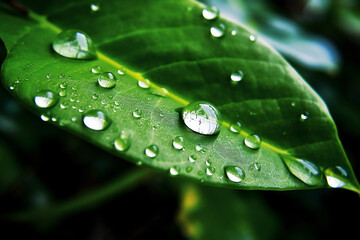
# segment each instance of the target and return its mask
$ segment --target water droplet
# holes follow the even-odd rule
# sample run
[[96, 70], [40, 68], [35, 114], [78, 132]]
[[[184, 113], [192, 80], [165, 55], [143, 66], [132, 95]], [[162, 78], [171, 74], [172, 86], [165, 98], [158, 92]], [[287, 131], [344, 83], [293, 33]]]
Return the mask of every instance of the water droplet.
[[238, 70], [234, 72], [233, 72], [230, 77], [230, 78], [232, 82], [232, 84], [236, 84], [240, 82], [243, 78], [244, 74], [243, 71], [239, 70]]
[[336, 167], [332, 167], [325, 169], [324, 173], [327, 181], [328, 185], [333, 188], [340, 188], [345, 186], [346, 184], [345, 182], [348, 175], [347, 171], [343, 168], [339, 166], [334, 166]]
[[188, 127], [193, 131], [205, 135], [213, 135], [219, 133], [221, 127], [220, 123], [222, 119], [220, 112], [211, 104], [207, 102], [203, 102], [197, 101], [199, 102], [193, 102], [189, 104], [183, 109], [182, 113], [182, 117], [185, 124]]
[[237, 166], [226, 166], [224, 169], [227, 176], [232, 182], [234, 182], [238, 183], [244, 180], [245, 176], [245, 171], [241, 168]]
[[90, 37], [85, 33], [80, 31], [74, 30], [65, 30], [59, 34], [53, 42], [52, 46], [55, 52], [56, 52], [62, 56], [70, 58], [79, 59], [92, 59], [96, 58], [96, 52], [95, 47]]
[[249, 36], [250, 41], [254, 42], [255, 40], [256, 42], [256, 35], [252, 34]]
[[13, 91], [15, 88], [14, 86], [9, 86], [9, 90]]
[[244, 144], [248, 147], [254, 150], [256, 150], [260, 148], [261, 144], [261, 140], [259, 136], [257, 135], [248, 135], [244, 140]]
[[91, 72], [97, 74], [97, 73], [101, 73], [102, 72], [102, 68], [99, 66], [95, 66], [91, 68]]
[[153, 144], [151, 145], [146, 148], [145, 149], [145, 155], [151, 158], [155, 158], [158, 154], [159, 153], [159, 149], [157, 145]]
[[202, 15], [204, 19], [209, 20], [213, 20], [218, 18], [220, 14], [219, 10], [216, 7], [210, 6], [207, 7], [202, 10]]
[[108, 89], [113, 88], [116, 86], [116, 78], [114, 74], [110, 72], [105, 72], [101, 74], [100, 74], [98, 78], [98, 83], [101, 87], [106, 88]]
[[241, 124], [242, 123], [238, 122], [234, 124], [231, 124], [229, 129], [231, 129], [229, 130], [235, 133], [239, 133], [241, 130]]
[[307, 112], [305, 112], [301, 114], [300, 117], [300, 121], [302, 121], [302, 122], [308, 119], [309, 115], [309, 113]]
[[128, 150], [129, 146], [130, 148], [131, 141], [130, 137], [130, 133], [126, 131], [122, 131], [119, 137], [115, 139], [114, 144], [115, 149], [122, 152]]
[[66, 109], [69, 105], [68, 102], [64, 102], [60, 104], [60, 108], [62, 109]]
[[146, 79], [142, 81], [139, 80], [138, 82], [138, 86], [144, 89], [146, 89], [150, 88], [150, 81], [147, 79]]
[[42, 118], [40, 119], [46, 122], [50, 120], [50, 117], [43, 114], [39, 117]]
[[320, 169], [313, 163], [309, 161], [301, 159], [299, 159], [289, 156], [281, 156], [282, 159], [292, 174], [305, 183], [311, 186], [315, 186], [320, 184], [322, 180], [322, 175]]
[[90, 5], [91, 11], [92, 12], [96, 12], [100, 10], [100, 5], [97, 3], [93, 3]]
[[188, 160], [192, 163], [194, 163], [196, 161], [197, 157], [194, 155], [190, 155], [192, 156], [189, 156]]
[[95, 101], [96, 100], [100, 97], [96, 94], [93, 94], [92, 97]]
[[172, 176], [175, 176], [179, 174], [180, 172], [180, 168], [177, 166], [173, 166], [175, 167], [171, 167], [169, 171]]
[[236, 29], [235, 31], [234, 29], [232, 32], [231, 30], [231, 35], [235, 36], [237, 33]]
[[117, 73], [120, 75], [125, 75], [125, 73], [123, 71], [119, 70], [117, 70]]
[[213, 37], [219, 38], [224, 36], [225, 32], [225, 28], [226, 28], [224, 24], [222, 23], [218, 23], [214, 24], [210, 29], [210, 32]]
[[208, 176], [212, 176], [215, 172], [215, 168], [210, 166], [206, 168], [206, 173]]
[[180, 150], [184, 148], [183, 143], [184, 145], [184, 138], [180, 136], [176, 136], [178, 137], [175, 137], [172, 144], [174, 148]]
[[58, 102], [59, 98], [59, 96], [55, 94], [51, 91], [43, 90], [45, 91], [41, 91], [34, 97], [34, 101], [38, 108], [49, 108], [53, 106]]
[[107, 128], [108, 128], [111, 123], [111, 120], [109, 119], [105, 113], [99, 110], [90, 110], [83, 115], [83, 119], [82, 119], [85, 126], [93, 130], [100, 131], [98, 130], [103, 130]]
[[67, 92], [64, 90], [60, 90], [59, 92], [59, 96], [63, 97], [67, 96]]
[[134, 118], [135, 117], [136, 119], [140, 119], [142, 115], [142, 111], [138, 109], [134, 110], [132, 114]]
[[186, 167], [186, 169], [185, 169], [187, 173], [190, 173], [193, 169], [193, 168], [189, 166], [190, 167]]
[[260, 171], [261, 169], [261, 165], [258, 163], [257, 162], [253, 163], [252, 165], [250, 165], [249, 169], [251, 170], [255, 170]]

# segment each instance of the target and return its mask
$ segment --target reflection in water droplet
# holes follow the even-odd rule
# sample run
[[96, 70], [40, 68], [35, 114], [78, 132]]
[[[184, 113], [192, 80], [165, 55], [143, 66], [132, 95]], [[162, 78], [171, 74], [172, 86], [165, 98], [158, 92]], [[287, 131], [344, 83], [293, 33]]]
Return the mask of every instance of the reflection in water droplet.
[[210, 29], [210, 32], [213, 37], [219, 38], [224, 36], [226, 27], [225, 26], [223, 23], [218, 23], [214, 24]]
[[219, 11], [216, 7], [210, 6], [207, 7], [202, 10], [202, 15], [204, 19], [209, 20], [213, 20], [219, 17]]
[[104, 130], [109, 127], [110, 123], [111, 125], [111, 120], [109, 119], [105, 113], [99, 110], [90, 110], [84, 114], [82, 119], [85, 126], [89, 128], [90, 129], [98, 131], [100, 130]]
[[176, 136], [178, 137], [175, 137], [172, 144], [174, 148], [180, 150], [184, 148], [183, 143], [184, 145], [184, 138], [180, 136]]
[[260, 148], [261, 144], [261, 140], [259, 136], [257, 135], [248, 135], [244, 140], [245, 145], [250, 148], [254, 150], [256, 150]]
[[199, 102], [193, 102], [189, 104], [183, 109], [182, 114], [183, 120], [186, 126], [190, 128], [193, 131], [205, 135], [213, 135], [219, 133], [221, 127], [220, 123], [222, 119], [220, 112], [211, 104], [207, 102], [203, 102], [197, 101]]
[[322, 178], [322, 174], [318, 166], [311, 162], [306, 160], [300, 159], [295, 158], [290, 156], [281, 156], [282, 159], [292, 174], [305, 183], [311, 186], [315, 186], [321, 184]]
[[169, 171], [172, 176], [175, 176], [179, 174], [180, 172], [180, 168], [177, 166], [173, 166], [175, 167], [171, 167]]
[[235, 133], [239, 133], [241, 130], [241, 124], [242, 123], [238, 122], [234, 124], [231, 124], [230, 127], [230, 131], [234, 132]]
[[43, 91], [38, 92], [34, 98], [34, 101], [37, 107], [42, 108], [49, 108], [53, 106], [58, 102], [59, 98], [59, 96], [50, 91], [45, 90]]
[[307, 112], [305, 112], [301, 114], [300, 117], [300, 121], [302, 121], [302, 122], [308, 119], [309, 115], [309, 113]]
[[192, 156], [189, 156], [188, 160], [192, 163], [194, 163], [196, 161], [197, 157], [194, 155], [190, 155]]
[[118, 138], [115, 139], [114, 144], [115, 149], [122, 152], [122, 151], [126, 151], [130, 147], [131, 141], [131, 137], [129, 132], [123, 130]]
[[110, 72], [103, 72], [105, 73], [101, 73], [98, 78], [98, 83], [101, 87], [106, 88], [108, 89], [113, 88], [116, 86], [116, 78], [114, 74]]
[[151, 158], [155, 158], [158, 154], [159, 153], [159, 149], [157, 145], [153, 144], [151, 145], [146, 148], [145, 149], [145, 155]]
[[65, 30], [59, 34], [53, 42], [52, 46], [55, 52], [56, 52], [62, 56], [70, 58], [79, 59], [92, 59], [96, 58], [96, 52], [95, 47], [90, 37], [85, 33], [80, 31], [74, 30]]
[[134, 110], [132, 114], [134, 118], [135, 117], [136, 119], [140, 119], [142, 115], [142, 111], [138, 109]]
[[334, 166], [336, 167], [332, 167], [325, 169], [324, 174], [325, 174], [328, 185], [333, 188], [340, 188], [345, 186], [346, 184], [346, 179], [348, 176], [348, 174], [346, 170], [340, 166]]
[[234, 182], [238, 183], [244, 180], [245, 176], [245, 171], [241, 168], [237, 166], [227, 166], [224, 168], [226, 176], [233, 182]]
[[256, 36], [253, 34], [251, 34], [249, 38], [251, 42], [252, 40], [252, 42], [256, 41]]
[[243, 78], [244, 74], [243, 71], [239, 70], [234, 72], [233, 72], [230, 77], [230, 78], [232, 82], [232, 84], [236, 84], [240, 82]]

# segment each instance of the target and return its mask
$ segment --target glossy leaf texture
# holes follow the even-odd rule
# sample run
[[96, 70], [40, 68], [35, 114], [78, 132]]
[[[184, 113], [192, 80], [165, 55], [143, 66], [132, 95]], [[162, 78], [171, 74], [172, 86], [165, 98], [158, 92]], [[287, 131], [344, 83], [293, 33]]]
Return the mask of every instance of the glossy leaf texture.
[[[129, 161], [162, 170], [170, 174], [191, 178], [208, 184], [247, 189], [270, 189], [285, 190], [328, 187], [324, 171], [340, 183], [334, 186], [359, 191], [358, 184], [337, 135], [336, 128], [324, 102], [285, 60], [259, 37], [242, 26], [218, 16], [203, 18], [204, 5], [190, 0], [170, 0], [152, 1], [138, 0], [134, 1], [103, 1], [94, 11], [88, 1], [35, 1], [23, 2], [29, 10], [29, 16], [24, 16], [9, 7], [1, 5], [0, 35], [6, 46], [8, 55], [2, 67], [2, 80], [7, 89], [43, 119], [77, 135]], [[182, 121], [182, 108], [194, 101], [210, 101], [223, 116], [223, 120], [214, 121], [222, 126], [218, 134], [204, 135], [191, 131]], [[52, 46], [60, 32], [75, 29], [77, 41], [83, 43], [75, 54], [71, 50], [72, 45], [62, 47]], [[94, 46], [88, 46], [87, 35], [91, 38]]]

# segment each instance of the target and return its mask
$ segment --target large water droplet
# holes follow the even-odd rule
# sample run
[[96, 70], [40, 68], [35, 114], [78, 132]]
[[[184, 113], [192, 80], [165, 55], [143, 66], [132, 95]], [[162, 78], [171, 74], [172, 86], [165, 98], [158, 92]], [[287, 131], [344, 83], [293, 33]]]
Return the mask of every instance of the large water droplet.
[[213, 37], [219, 38], [224, 36], [226, 27], [225, 26], [223, 23], [218, 23], [214, 24], [210, 29], [210, 32]]
[[176, 136], [178, 137], [175, 137], [172, 144], [174, 148], [180, 150], [184, 148], [184, 138], [180, 136]]
[[171, 167], [169, 171], [172, 176], [175, 176], [179, 174], [180, 172], [180, 167], [176, 166], [172, 166], [174, 167]]
[[219, 11], [216, 7], [210, 6], [207, 7], [202, 10], [202, 15], [204, 19], [209, 20], [213, 20], [219, 17]]
[[122, 151], [126, 151], [130, 146], [131, 142], [130, 133], [126, 131], [122, 131], [119, 137], [115, 139], [114, 144], [115, 149], [122, 152]]
[[59, 98], [59, 96], [58, 95], [53, 93], [52, 91], [45, 90], [43, 91], [38, 92], [34, 98], [34, 101], [37, 107], [42, 108], [48, 108], [52, 107], [58, 102]]
[[145, 149], [145, 155], [151, 158], [155, 158], [158, 154], [159, 153], [159, 149], [157, 145], [153, 144], [151, 145], [146, 148]]
[[203, 102], [197, 101], [199, 102], [193, 102], [189, 104], [183, 109], [182, 114], [183, 120], [186, 126], [190, 128], [193, 131], [205, 135], [213, 135], [219, 133], [221, 127], [220, 123], [222, 119], [220, 112], [211, 104], [207, 102]]
[[111, 123], [111, 121], [104, 112], [103, 112], [99, 110], [90, 110], [83, 115], [83, 121], [84, 125], [90, 129], [98, 131], [101, 130], [108, 128]]
[[254, 150], [256, 150], [260, 148], [261, 144], [261, 140], [259, 136], [257, 135], [248, 135], [244, 140], [244, 144], [248, 147]]
[[339, 166], [334, 166], [336, 167], [332, 167], [325, 169], [324, 174], [325, 174], [328, 185], [333, 188], [340, 188], [345, 186], [346, 184], [345, 182], [348, 175], [347, 171], [343, 168]]
[[306, 160], [294, 158], [290, 156], [281, 156], [281, 157], [288, 168], [292, 174], [305, 183], [311, 186], [315, 186], [321, 184], [322, 178], [322, 174], [318, 166], [311, 162]]
[[240, 82], [243, 78], [244, 74], [243, 71], [239, 70], [234, 72], [233, 72], [230, 77], [230, 78], [232, 82], [232, 84], [236, 84]]
[[224, 169], [227, 176], [232, 182], [234, 182], [238, 183], [244, 180], [245, 176], [245, 171], [241, 168], [237, 166], [226, 166]]
[[62, 56], [70, 58], [79, 59], [92, 59], [96, 58], [96, 52], [95, 47], [90, 37], [86, 33], [76, 30], [65, 30], [59, 34], [53, 42], [52, 46], [55, 52], [56, 52]]
[[101, 87], [106, 88], [108, 89], [113, 88], [116, 86], [116, 78], [114, 74], [110, 72], [103, 72], [105, 73], [101, 73], [98, 78], [98, 83]]

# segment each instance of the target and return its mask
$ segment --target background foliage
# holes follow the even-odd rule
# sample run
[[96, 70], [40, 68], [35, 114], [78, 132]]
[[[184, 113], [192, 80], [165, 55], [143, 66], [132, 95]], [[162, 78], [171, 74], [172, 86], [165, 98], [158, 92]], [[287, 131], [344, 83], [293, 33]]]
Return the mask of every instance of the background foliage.
[[[356, 236], [356, 222], [352, 218], [359, 216], [358, 197], [355, 193], [342, 190], [324, 190], [281, 192], [262, 192], [223, 190], [195, 185], [157, 173], [145, 171], [144, 179], [152, 179], [135, 185], [133, 189], [127, 189], [127, 194], [106, 196], [107, 200], [86, 208], [81, 204], [60, 213], [48, 208], [41, 212], [44, 207], [54, 202], [77, 202], [76, 196], [88, 196], [87, 192], [102, 188], [127, 172], [137, 167], [102, 151], [40, 120], [22, 107], [1, 88], [0, 93], [0, 212], [5, 214], [23, 209], [38, 209], [36, 218], [29, 221], [9, 221], [2, 217], [0, 235], [17, 237], [33, 235], [39, 238], [64, 239], [109, 239], [176, 238], [203, 238], [217, 234], [233, 239], [240, 236], [244, 239], [324, 239], [337, 234]], [[259, 1], [260, 5], [250, 5], [244, 1], [229, 1], [225, 4], [232, 6], [236, 6], [250, 17], [242, 21], [280, 46], [279, 49], [308, 82], [313, 86], [326, 102], [338, 127], [340, 138], [352, 164], [356, 175], [360, 175], [358, 162], [359, 156], [356, 145], [360, 135], [360, 101], [358, 95], [360, 88], [360, 78], [358, 73], [359, 57], [355, 52], [359, 49], [360, 28], [360, 7], [357, 1]], [[269, 20], [274, 18], [288, 29], [301, 29], [301, 33], [293, 38], [301, 41], [302, 50], [312, 44], [316, 44], [324, 54], [317, 54], [307, 63], [300, 54], [307, 51], [286, 52], [284, 45], [295, 44], [283, 27], [278, 29], [279, 35], [272, 35], [267, 32]], [[262, 19], [256, 15], [259, 8], [268, 19]], [[52, 152], [58, 152], [57, 156], [53, 156]], [[213, 5], [220, 1], [211, 1]]]

